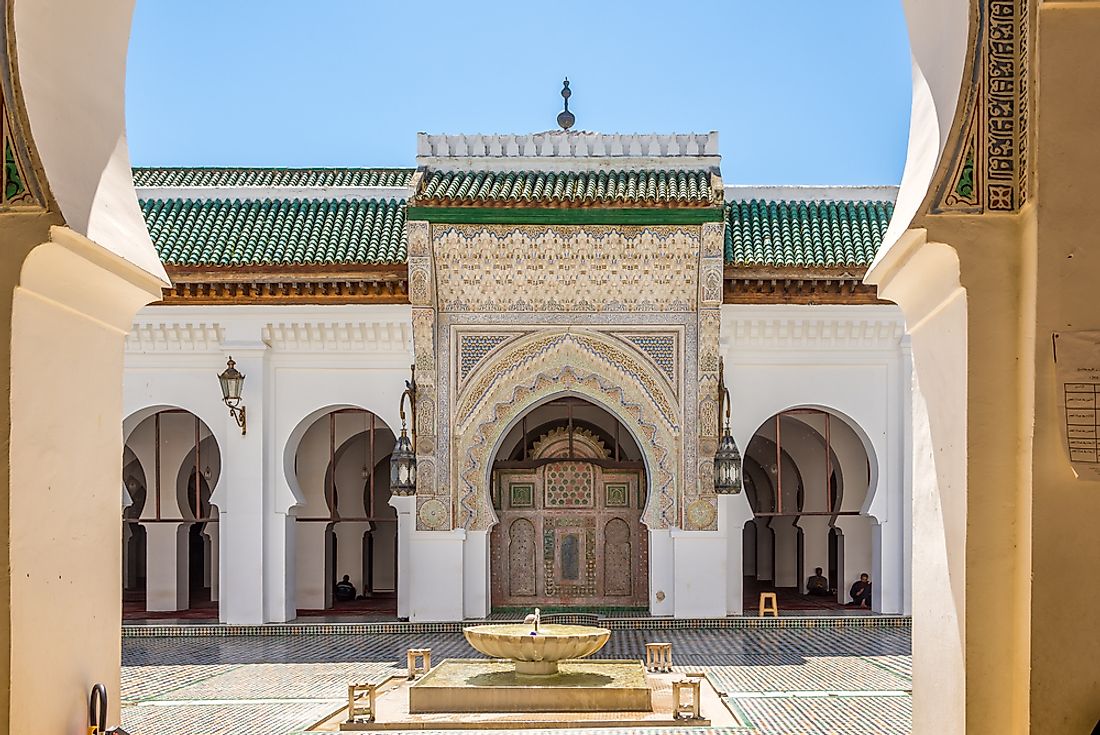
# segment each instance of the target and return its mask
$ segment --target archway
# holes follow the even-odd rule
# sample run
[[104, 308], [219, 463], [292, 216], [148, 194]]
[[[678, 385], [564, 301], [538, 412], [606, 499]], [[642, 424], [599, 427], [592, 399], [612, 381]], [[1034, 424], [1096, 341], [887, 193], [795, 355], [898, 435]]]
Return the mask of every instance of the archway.
[[[296, 609], [299, 615], [321, 614], [327, 611], [360, 614], [370, 613], [392, 615], [396, 613], [397, 569], [397, 516], [389, 503], [390, 457], [396, 440], [393, 432], [375, 413], [359, 408], [347, 407], [328, 410], [308, 418], [296, 444], [288, 449], [295, 490], [300, 502], [292, 511], [295, 522]], [[354, 600], [336, 600], [334, 593], [336, 583], [346, 575], [355, 589]]]
[[[842, 416], [817, 408], [795, 408], [774, 415], [759, 427], [746, 447], [744, 462], [744, 489], [754, 515], [743, 529], [745, 607], [751, 610], [760, 591], [775, 591], [781, 598], [782, 609], [838, 608], [849, 601], [849, 589], [862, 573], [893, 573], [876, 561], [882, 555], [873, 534], [874, 521], [866, 512], [874, 476], [873, 460], [864, 441]], [[819, 575], [827, 580], [826, 589], [810, 595], [808, 578]]]
[[646, 471], [640, 448], [625, 427], [605, 409], [582, 399], [564, 396], [533, 408], [505, 435], [492, 464], [491, 494], [493, 509], [500, 521], [490, 533], [491, 602], [494, 608], [567, 607], [590, 606], [648, 609], [648, 533], [641, 520], [647, 497]]
[[162, 407], [140, 411], [127, 421], [123, 458], [123, 586], [124, 617], [218, 617], [219, 543], [217, 507], [211, 504], [211, 496], [221, 474], [221, 456], [218, 443], [207, 425], [196, 415], [182, 408]]

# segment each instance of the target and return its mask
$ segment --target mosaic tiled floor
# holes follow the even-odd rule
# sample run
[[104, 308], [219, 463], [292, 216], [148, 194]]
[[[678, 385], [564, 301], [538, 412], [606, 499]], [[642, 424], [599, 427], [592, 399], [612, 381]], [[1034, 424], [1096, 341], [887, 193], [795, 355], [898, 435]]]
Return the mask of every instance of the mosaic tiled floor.
[[[408, 647], [431, 647], [434, 659], [477, 656], [458, 633], [213, 638], [128, 638], [123, 641], [122, 725], [134, 735], [274, 735], [298, 733], [340, 705], [348, 679], [379, 679], [398, 670]], [[647, 641], [672, 641], [677, 668], [704, 669], [746, 728], [663, 728], [652, 731], [668, 735], [692, 732], [749, 735], [893, 735], [910, 732], [910, 633], [908, 627], [732, 630], [617, 630], [598, 658], [639, 658]], [[571, 731], [553, 730], [554, 735], [569, 735]]]

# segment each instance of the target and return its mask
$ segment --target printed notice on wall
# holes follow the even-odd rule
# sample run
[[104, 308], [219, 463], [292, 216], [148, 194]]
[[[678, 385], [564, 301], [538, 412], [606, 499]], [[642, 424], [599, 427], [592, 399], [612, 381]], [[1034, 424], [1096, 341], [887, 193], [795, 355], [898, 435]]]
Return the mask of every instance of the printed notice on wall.
[[1063, 435], [1071, 465], [1077, 478], [1100, 481], [1100, 330], [1096, 331], [1064, 332], [1054, 334], [1056, 371], [1063, 422]]

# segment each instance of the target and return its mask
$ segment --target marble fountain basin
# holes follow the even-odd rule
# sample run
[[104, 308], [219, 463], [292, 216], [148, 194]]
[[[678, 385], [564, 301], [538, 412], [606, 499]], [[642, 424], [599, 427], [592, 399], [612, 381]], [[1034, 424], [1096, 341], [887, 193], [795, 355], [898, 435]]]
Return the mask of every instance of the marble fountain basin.
[[464, 629], [465, 639], [478, 651], [492, 658], [513, 660], [516, 674], [530, 676], [551, 676], [558, 673], [558, 663], [563, 660], [584, 658], [598, 652], [610, 638], [610, 630], [603, 628], [575, 625], [542, 624], [535, 635], [531, 624], [476, 625]]

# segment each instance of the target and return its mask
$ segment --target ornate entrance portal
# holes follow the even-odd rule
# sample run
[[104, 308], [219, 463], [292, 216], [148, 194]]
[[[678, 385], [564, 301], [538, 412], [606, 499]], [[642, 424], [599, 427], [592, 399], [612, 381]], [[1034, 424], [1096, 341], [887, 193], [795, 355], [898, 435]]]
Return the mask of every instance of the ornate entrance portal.
[[533, 410], [506, 439], [494, 464], [492, 499], [500, 523], [491, 530], [491, 573], [493, 606], [571, 605], [629, 607], [646, 606], [648, 598], [647, 528], [640, 522], [646, 499], [645, 468], [633, 440], [614, 418], [592, 404], [567, 397]]

